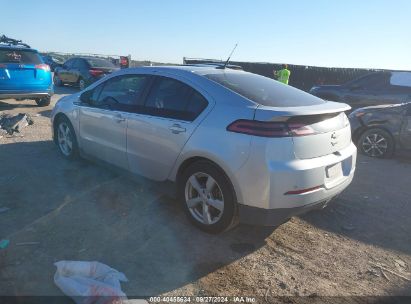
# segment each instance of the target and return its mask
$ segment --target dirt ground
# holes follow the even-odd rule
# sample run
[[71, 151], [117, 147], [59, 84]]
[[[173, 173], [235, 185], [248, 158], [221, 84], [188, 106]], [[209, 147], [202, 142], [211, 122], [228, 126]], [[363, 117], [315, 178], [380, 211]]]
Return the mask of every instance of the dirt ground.
[[[0, 295], [63, 295], [54, 284], [53, 277], [56, 269], [53, 263], [60, 260], [80, 260], [99, 261], [125, 273], [129, 281], [122, 284], [123, 291], [130, 297], [167, 295], [182, 296], [255, 296], [262, 302], [279, 302], [279, 296], [286, 296], [285, 302], [293, 303], [305, 295], [310, 300], [322, 297], [343, 297], [343, 302], [352, 299], [361, 304], [359, 296], [411, 296], [411, 158], [398, 156], [390, 160], [381, 160], [359, 156], [355, 179], [350, 187], [326, 209], [295, 218], [276, 229], [242, 225], [232, 231], [219, 235], [208, 235], [194, 228], [185, 217], [177, 202], [161, 193], [157, 186], [133, 180], [110, 169], [85, 161], [70, 162], [63, 159], [52, 142], [49, 117], [54, 104], [61, 96], [75, 92], [73, 88], [60, 88], [49, 107], [39, 108], [31, 101], [0, 100], [0, 111], [4, 113], [30, 113], [35, 124], [24, 129], [20, 137], [0, 138], [0, 207], [11, 208], [0, 214], [0, 239], [10, 239], [10, 245], [5, 249], [0, 249]], [[337, 303], [339, 298], [322, 298], [324, 302]], [[30, 245], [22, 245], [23, 242], [37, 242]]]

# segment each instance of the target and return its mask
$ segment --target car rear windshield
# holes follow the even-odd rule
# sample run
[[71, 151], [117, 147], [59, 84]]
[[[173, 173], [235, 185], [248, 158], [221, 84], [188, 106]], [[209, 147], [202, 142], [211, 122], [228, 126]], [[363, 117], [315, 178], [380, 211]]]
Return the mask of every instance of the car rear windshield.
[[87, 61], [90, 65], [92, 67], [99, 67], [112, 68], [116, 67], [112, 63], [104, 59], [94, 58], [90, 59], [87, 59]]
[[40, 57], [38, 53], [34, 51], [26, 50], [14, 50], [12, 49], [8, 50], [0, 49], [0, 63], [6, 64], [10, 63], [29, 64], [41, 64], [42, 62]]
[[214, 81], [252, 101], [265, 106], [280, 107], [293, 107], [314, 105], [324, 103], [325, 101], [300, 90], [263, 76], [245, 72], [225, 72], [223, 73], [208, 74], [204, 76], [213, 81]]

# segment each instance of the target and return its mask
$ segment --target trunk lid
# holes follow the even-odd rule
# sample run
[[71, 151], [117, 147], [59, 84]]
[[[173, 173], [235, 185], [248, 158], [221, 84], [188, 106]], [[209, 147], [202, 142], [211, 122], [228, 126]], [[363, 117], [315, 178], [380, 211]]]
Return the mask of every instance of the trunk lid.
[[277, 107], [258, 106], [255, 113], [255, 120], [262, 121], [272, 121], [285, 122], [290, 126], [306, 130], [310, 130], [311, 134], [305, 135], [292, 135], [295, 156], [300, 159], [306, 159], [318, 157], [338, 152], [351, 144], [351, 132], [348, 119], [344, 112], [351, 108], [347, 105], [342, 103], [328, 102], [323, 104], [317, 105], [298, 107]]
[[36, 66], [43, 63], [38, 53], [31, 50], [17, 50], [9, 49], [11, 50], [0, 49], [0, 88], [5, 89], [14, 90], [31, 87], [38, 85], [42, 85], [47, 77], [46, 71], [37, 68]]

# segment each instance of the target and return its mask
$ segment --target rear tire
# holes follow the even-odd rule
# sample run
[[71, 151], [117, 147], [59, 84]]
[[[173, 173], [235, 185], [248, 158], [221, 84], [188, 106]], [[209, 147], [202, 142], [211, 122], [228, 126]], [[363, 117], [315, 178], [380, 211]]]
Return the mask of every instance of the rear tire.
[[191, 222], [197, 227], [202, 230], [209, 233], [220, 233], [230, 229], [238, 224], [238, 214], [236, 198], [232, 185], [230, 181], [224, 172], [212, 163], [207, 161], [199, 161], [190, 165], [181, 175], [178, 180], [178, 197], [182, 204], [186, 214]]
[[391, 135], [386, 131], [382, 129], [377, 128], [373, 128], [365, 131], [360, 137], [357, 144], [362, 154], [372, 157], [381, 158], [388, 158], [392, 157], [395, 148], [394, 145], [394, 141]]
[[78, 146], [74, 129], [68, 118], [64, 116], [60, 116], [55, 125], [55, 129], [54, 129], [56, 141], [59, 150], [63, 157], [67, 159], [72, 160], [78, 158], [79, 152]]
[[51, 97], [43, 97], [45, 98], [37, 99], [35, 100], [38, 106], [42, 107], [50, 105], [51, 99]]

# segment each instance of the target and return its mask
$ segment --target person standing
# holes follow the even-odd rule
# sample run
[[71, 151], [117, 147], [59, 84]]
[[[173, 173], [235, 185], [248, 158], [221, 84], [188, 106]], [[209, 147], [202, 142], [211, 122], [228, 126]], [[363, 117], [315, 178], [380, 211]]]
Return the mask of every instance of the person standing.
[[285, 84], [288, 84], [291, 72], [288, 70], [288, 66], [287, 64], [283, 64], [282, 67], [282, 69], [278, 71], [274, 71], [274, 75], [277, 79], [279, 81]]

